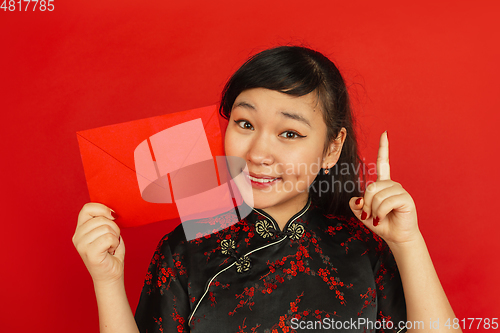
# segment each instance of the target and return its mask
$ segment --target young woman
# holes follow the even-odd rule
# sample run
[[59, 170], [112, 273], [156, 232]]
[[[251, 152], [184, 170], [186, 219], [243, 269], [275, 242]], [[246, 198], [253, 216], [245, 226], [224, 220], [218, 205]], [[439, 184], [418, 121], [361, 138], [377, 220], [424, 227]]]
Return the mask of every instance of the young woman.
[[123, 280], [124, 243], [109, 207], [92, 202], [82, 207], [73, 241], [93, 278], [99, 310], [101, 332], [282, 332], [331, 329], [358, 332], [370, 331], [393, 332], [430, 329], [430, 321], [440, 323], [431, 327], [434, 332], [450, 330], [444, 323], [454, 315], [434, 269], [424, 241], [418, 229], [416, 209], [411, 196], [397, 183], [390, 179], [387, 132], [382, 133], [377, 162], [377, 180], [360, 193], [360, 175], [355, 172], [359, 164], [353, 118], [344, 81], [334, 64], [322, 54], [304, 47], [285, 46], [264, 51], [250, 58], [229, 80], [223, 92], [220, 111], [229, 121], [225, 138], [225, 155], [245, 159], [248, 171], [245, 175], [252, 185], [254, 208], [248, 216], [240, 220], [228, 213], [212, 217], [208, 222], [224, 221], [231, 226], [215, 233], [187, 241], [181, 225], [161, 240], [150, 264], [140, 301], [134, 318], [126, 297]]

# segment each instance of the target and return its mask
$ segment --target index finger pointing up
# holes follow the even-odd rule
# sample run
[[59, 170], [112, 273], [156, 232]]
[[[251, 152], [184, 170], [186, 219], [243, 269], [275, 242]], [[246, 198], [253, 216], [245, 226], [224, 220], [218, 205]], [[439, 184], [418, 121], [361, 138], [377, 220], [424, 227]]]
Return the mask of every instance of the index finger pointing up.
[[389, 152], [389, 144], [387, 135], [387, 131], [381, 134], [379, 148], [376, 167], [377, 169], [377, 180], [389, 180], [390, 178]]

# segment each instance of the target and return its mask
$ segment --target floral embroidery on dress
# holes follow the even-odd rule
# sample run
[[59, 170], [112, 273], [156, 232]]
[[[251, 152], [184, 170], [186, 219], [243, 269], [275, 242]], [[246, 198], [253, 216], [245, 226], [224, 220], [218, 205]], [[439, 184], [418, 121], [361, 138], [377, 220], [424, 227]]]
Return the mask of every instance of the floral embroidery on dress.
[[222, 254], [228, 255], [226, 254], [231, 254], [232, 250], [235, 250], [236, 248], [235, 241], [231, 239], [225, 239], [221, 241], [221, 250]]
[[[394, 321], [406, 320], [403, 292], [396, 264], [388, 246], [356, 219], [331, 216], [325, 217], [318, 211], [312, 211], [289, 221], [282, 231], [273, 219], [256, 212], [226, 228], [190, 241], [186, 241], [181, 225], [163, 239], [154, 255], [147, 273], [142, 294], [136, 313], [136, 321], [141, 331], [150, 333], [199, 331], [207, 333], [219, 333], [221, 320], [227, 323], [227, 331], [243, 333], [297, 332], [292, 325], [296, 320], [313, 323], [328, 318], [334, 319], [364, 317], [374, 321], [384, 319]], [[267, 306], [270, 300], [278, 300], [272, 308]], [[225, 217], [216, 217], [216, 224]], [[212, 226], [212, 221], [207, 220], [207, 226]], [[397, 331], [385, 330], [386, 333]]]
[[274, 230], [273, 226], [271, 224], [268, 220], [260, 220], [256, 222], [255, 227], [256, 231], [260, 236], [264, 238], [270, 237], [274, 234], [269, 230]]
[[294, 223], [290, 225], [289, 226], [287, 231], [290, 233], [289, 236], [290, 239], [297, 240], [301, 238], [305, 231], [304, 227], [303, 226], [299, 224]]
[[251, 262], [249, 258], [246, 256], [244, 256], [242, 257], [236, 261], [236, 268], [238, 273], [241, 273], [249, 270], [251, 266]]

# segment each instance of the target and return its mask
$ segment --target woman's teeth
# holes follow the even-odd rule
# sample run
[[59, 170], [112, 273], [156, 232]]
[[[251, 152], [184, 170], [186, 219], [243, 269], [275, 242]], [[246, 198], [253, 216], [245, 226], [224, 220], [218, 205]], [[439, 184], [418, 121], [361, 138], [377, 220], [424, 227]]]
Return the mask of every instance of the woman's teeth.
[[256, 178], [249, 175], [249, 179], [255, 182], [263, 183], [267, 183], [275, 181], [275, 180], [279, 178], [268, 179]]

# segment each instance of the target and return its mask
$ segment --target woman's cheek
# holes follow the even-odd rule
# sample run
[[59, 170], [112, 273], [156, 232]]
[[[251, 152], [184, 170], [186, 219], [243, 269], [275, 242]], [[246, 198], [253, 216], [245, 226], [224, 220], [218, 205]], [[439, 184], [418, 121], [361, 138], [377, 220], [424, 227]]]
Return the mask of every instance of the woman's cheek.
[[226, 132], [224, 143], [224, 148], [226, 156], [238, 156], [237, 152], [235, 148], [238, 146], [234, 144], [235, 140], [235, 138], [234, 131], [228, 128]]

